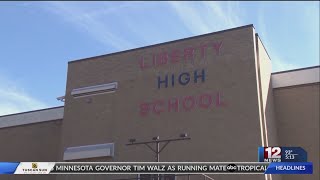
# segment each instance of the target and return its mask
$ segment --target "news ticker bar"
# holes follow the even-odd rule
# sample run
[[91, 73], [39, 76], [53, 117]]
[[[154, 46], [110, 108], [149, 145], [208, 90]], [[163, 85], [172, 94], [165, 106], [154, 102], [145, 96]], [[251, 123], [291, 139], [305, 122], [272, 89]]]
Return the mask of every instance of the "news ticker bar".
[[0, 162], [0, 174], [313, 174], [313, 166], [312, 162], [270, 162], [272, 163], [264, 162], [159, 162], [157, 163], [147, 162], [76, 162]]

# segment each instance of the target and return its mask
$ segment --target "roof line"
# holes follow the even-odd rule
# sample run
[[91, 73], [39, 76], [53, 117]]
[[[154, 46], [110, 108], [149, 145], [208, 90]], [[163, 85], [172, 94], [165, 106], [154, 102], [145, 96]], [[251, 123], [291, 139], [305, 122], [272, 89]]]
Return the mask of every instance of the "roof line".
[[186, 40], [202, 37], [211, 35], [225, 32], [230, 31], [236, 30], [249, 27], [253, 27], [254, 28], [253, 24], [248, 24], [250, 25], [246, 25], [234, 28], [218, 31], [204, 34], [190, 37], [165, 42], [151, 45], [146, 46], [132, 49], [116, 52], [108, 54], [100, 55], [86, 58], [70, 61], [67, 63], [73, 63], [81, 61], [88, 60], [96, 58], [109, 56], [118, 54], [123, 53], [129, 52], [137, 50], [139, 50], [152, 47], [163, 45], [167, 44], [181, 41]]
[[58, 107], [53, 107], [49, 108], [41, 109], [31, 111], [27, 111], [18, 113], [11, 114], [0, 116], [0, 118], [10, 116], [22, 114], [31, 113], [39, 111], [41, 111], [53, 109], [57, 109], [65, 106], [56, 106]]
[[320, 85], [320, 82], [314, 82], [312, 83], [300, 84], [287, 86], [279, 87], [272, 88], [275, 90], [286, 89], [301, 87], [303, 87], [315, 85]]
[[264, 49], [268, 56], [270, 61], [271, 61], [271, 58], [263, 42], [261, 37], [260, 37], [258, 33], [256, 33], [257, 38], [259, 39]]
[[276, 72], [270, 74], [277, 74], [290, 72], [295, 71], [306, 70], [307, 69], [320, 68], [320, 65], [316, 65], [318, 66], [313, 66], [301, 68], [289, 70]]

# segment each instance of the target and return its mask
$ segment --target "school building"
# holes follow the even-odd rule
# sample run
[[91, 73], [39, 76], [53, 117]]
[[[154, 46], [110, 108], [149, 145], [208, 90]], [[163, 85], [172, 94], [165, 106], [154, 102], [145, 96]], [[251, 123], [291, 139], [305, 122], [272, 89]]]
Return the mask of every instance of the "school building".
[[[187, 133], [191, 140], [171, 143], [160, 153], [159, 161], [178, 162], [258, 162], [257, 152], [259, 146], [300, 146], [308, 152], [308, 161], [314, 163], [314, 175], [308, 175], [208, 175], [215, 180], [319, 180], [319, 91], [319, 66], [272, 73], [271, 60], [253, 25], [249, 25], [231, 29], [115, 53], [68, 62], [67, 84], [64, 97], [60, 98], [65, 101], [64, 106], [15, 114], [0, 116], [0, 162], [80, 161], [151, 162], [155, 161], [154, 153], [144, 146], [128, 146], [129, 140], [148, 141], [157, 136], [161, 139], [176, 138], [182, 133]], [[79, 180], [95, 179], [93, 180], [129, 178], [134, 175], [19, 175], [1, 175], [0, 179], [9, 180], [20, 179]], [[204, 176], [190, 176], [191, 180], [204, 179]], [[185, 180], [186, 176], [177, 176], [176, 180]]]

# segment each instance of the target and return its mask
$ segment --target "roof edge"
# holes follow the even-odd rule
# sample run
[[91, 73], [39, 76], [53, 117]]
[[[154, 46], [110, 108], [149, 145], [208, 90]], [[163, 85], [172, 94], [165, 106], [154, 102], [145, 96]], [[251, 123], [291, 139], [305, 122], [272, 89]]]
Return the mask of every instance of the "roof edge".
[[273, 89], [300, 85], [309, 84], [319, 83], [320, 81], [319, 76], [320, 70], [319, 66], [314, 66], [316, 67], [312, 67], [297, 69], [296, 70], [284, 71], [280, 73], [273, 74], [271, 75], [272, 81], [272, 85]]
[[40, 109], [29, 111], [22, 112], [18, 113], [9, 114], [0, 116], [0, 118], [10, 116], [18, 115], [22, 114], [31, 113], [35, 112], [48, 110], [62, 108], [60, 107], [65, 107], [63, 106], [55, 106], [57, 107], [52, 107], [48, 108]]
[[8, 116], [0, 117], [0, 129], [5, 128], [9, 128], [19, 126], [27, 125], [31, 124], [47, 122], [59, 120], [62, 120], [64, 115], [64, 107], [60, 107], [56, 108], [48, 108], [43, 110], [33, 111], [25, 113], [20, 113], [13, 115]]
[[132, 51], [144, 49], [167, 44], [181, 41], [185, 40], [189, 40], [190, 39], [202, 37], [215, 34], [222, 33], [235, 30], [251, 27], [254, 28], [253, 24], [249, 24], [247, 25], [241, 26], [229, 29], [227, 29], [219, 31], [203, 34], [189, 37], [175, 40], [165, 42], [151, 45], [135, 48], [121, 51], [115, 52], [109, 54], [105, 54], [91, 57], [75, 60], [69, 61], [68, 64], [69, 64], [81, 61], [90, 60], [95, 58], [104, 57], [105, 57], [122, 53], [130, 52]]
[[275, 74], [286, 73], [296, 71], [306, 70], [307, 69], [320, 68], [320, 65], [316, 65], [318, 66], [313, 66], [301, 68], [294, 69], [282, 71], [271, 73], [272, 75]]
[[264, 44], [261, 37], [260, 37], [258, 33], [256, 33], [256, 36], [260, 41], [264, 49], [268, 56], [270, 61], [271, 61], [271, 58], [267, 50], [267, 49]]

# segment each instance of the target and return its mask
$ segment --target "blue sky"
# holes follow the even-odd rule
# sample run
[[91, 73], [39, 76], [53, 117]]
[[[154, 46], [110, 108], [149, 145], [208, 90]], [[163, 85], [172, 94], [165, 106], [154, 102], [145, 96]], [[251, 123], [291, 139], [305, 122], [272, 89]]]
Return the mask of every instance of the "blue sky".
[[240, 26], [253, 23], [271, 57], [274, 72], [279, 71], [305, 67], [319, 65], [319, 2], [0, 2], [0, 115], [8, 114], [62, 105], [64, 104], [56, 100], [56, 97], [64, 95], [66, 82], [67, 62], [73, 60], [164, 42]]

